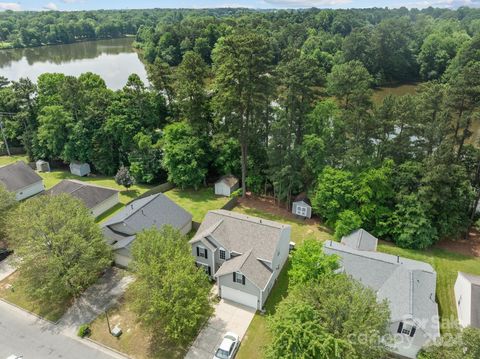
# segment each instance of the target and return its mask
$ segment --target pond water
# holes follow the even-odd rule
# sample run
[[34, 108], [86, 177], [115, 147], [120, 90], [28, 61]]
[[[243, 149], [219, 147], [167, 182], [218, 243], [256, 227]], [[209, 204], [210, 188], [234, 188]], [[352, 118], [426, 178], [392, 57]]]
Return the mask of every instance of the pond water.
[[44, 72], [59, 72], [68, 75], [78, 76], [86, 72], [92, 72], [101, 76], [105, 81], [108, 87], [115, 90], [124, 86], [130, 74], [135, 73], [147, 84], [148, 83], [146, 70], [132, 46], [133, 38], [116, 39], [81, 42], [72, 44], [19, 49], [0, 50], [0, 75], [12, 80], [17, 80], [22, 77], [27, 77], [34, 81]]

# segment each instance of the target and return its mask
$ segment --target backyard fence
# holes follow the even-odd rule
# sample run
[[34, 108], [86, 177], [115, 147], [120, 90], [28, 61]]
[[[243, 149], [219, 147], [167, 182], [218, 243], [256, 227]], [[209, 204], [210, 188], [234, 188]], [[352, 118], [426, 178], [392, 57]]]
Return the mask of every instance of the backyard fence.
[[147, 197], [154, 194], [163, 193], [172, 189], [175, 188], [175, 184], [168, 182], [161, 184], [151, 189], [140, 195], [128, 203], [129, 204], [135, 200]]

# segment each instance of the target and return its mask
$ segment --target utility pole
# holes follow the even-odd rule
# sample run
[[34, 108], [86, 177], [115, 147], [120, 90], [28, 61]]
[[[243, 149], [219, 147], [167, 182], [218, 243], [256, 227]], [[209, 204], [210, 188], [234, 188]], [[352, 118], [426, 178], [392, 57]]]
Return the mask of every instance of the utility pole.
[[106, 309], [105, 312], [107, 322], [108, 328], [110, 334], [112, 333], [110, 324], [108, 314]]
[[3, 141], [5, 144], [6, 149], [8, 156], [12, 156], [11, 155], [10, 151], [3, 124], [2, 119], [4, 115], [13, 115], [13, 113], [5, 112], [0, 112], [0, 131], [2, 132], [3, 140]]

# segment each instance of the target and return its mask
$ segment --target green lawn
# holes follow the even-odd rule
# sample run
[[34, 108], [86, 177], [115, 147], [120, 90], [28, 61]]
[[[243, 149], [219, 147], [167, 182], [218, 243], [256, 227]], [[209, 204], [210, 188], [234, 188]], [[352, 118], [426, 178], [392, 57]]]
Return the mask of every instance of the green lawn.
[[132, 305], [133, 301], [131, 291], [127, 290], [125, 294], [116, 306], [108, 311], [108, 314], [111, 327], [118, 325], [122, 328], [123, 334], [118, 338], [113, 337], [108, 330], [108, 326], [105, 314], [101, 315], [91, 323], [92, 339], [118, 351], [125, 353], [136, 359], [180, 359], [185, 357], [188, 346], [183, 346], [170, 342], [164, 338], [160, 337], [152, 337], [151, 332], [141, 325]]
[[28, 162], [27, 156], [25, 155], [16, 155], [12, 156], [0, 156], [0, 166], [7, 165], [15, 162], [21, 160], [25, 162]]
[[36, 301], [29, 298], [25, 288], [20, 285], [18, 281], [18, 271], [0, 282], [0, 297], [11, 303], [16, 305], [49, 320], [55, 322], [61, 318], [71, 304], [71, 300], [58, 303], [50, 302]]
[[164, 193], [166, 195], [175, 202], [193, 215], [193, 221], [201, 222], [208, 211], [211, 210], [219, 209], [228, 202], [229, 198], [227, 197], [216, 196], [212, 186], [207, 188], [202, 188], [196, 191], [194, 190], [184, 190], [177, 188], [171, 190]]

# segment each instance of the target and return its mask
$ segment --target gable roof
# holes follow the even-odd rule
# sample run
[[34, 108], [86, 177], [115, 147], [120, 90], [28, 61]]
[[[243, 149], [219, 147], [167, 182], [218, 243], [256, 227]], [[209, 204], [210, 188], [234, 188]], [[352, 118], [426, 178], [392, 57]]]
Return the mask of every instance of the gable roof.
[[0, 168], [0, 182], [5, 186], [7, 190], [11, 192], [15, 192], [22, 189], [34, 184], [42, 181], [42, 177], [41, 177], [31, 168], [23, 161], [17, 161], [15, 163], [1, 167]]
[[235, 176], [231, 175], [224, 175], [215, 182], [216, 184], [222, 182], [224, 183], [231, 188], [238, 184], [239, 180]]
[[[179, 230], [192, 220], [192, 215], [174, 202], [162, 193], [159, 193], [136, 200], [125, 206], [124, 209], [115, 215], [103, 224], [103, 227], [108, 227], [112, 230], [112, 226], [119, 224], [123, 224], [121, 233], [125, 235], [132, 235], [148, 228], [155, 227], [159, 229], [165, 225], [170, 225]], [[117, 228], [115, 231], [118, 232]]]
[[252, 254], [252, 250], [251, 250], [241, 255], [233, 258], [223, 263], [215, 275], [217, 277], [233, 273], [234, 272], [240, 272], [257, 287], [262, 290], [266, 287], [272, 274], [272, 270], [260, 261]]
[[118, 193], [119, 191], [113, 189], [84, 183], [84, 182], [72, 180], [62, 180], [62, 181], [50, 189], [45, 192], [45, 194], [52, 195], [57, 195], [62, 193], [66, 193], [72, 196], [81, 200], [85, 204], [87, 208], [91, 209], [95, 207], [103, 202], [112, 196]]
[[346, 236], [342, 237], [341, 242], [342, 243], [352, 248], [365, 251], [376, 251], [378, 239], [365, 230], [363, 229], [358, 229]]
[[276, 254], [276, 249], [281, 236], [282, 231], [291, 226], [283, 224], [226, 210], [209, 211], [197, 232], [190, 242], [191, 243], [201, 240], [206, 237], [210, 236], [225, 249], [241, 254], [243, 254], [251, 250], [256, 258], [271, 262]]
[[293, 203], [299, 202], [303, 202], [308, 205], [311, 206], [311, 203], [306, 193], [307, 192], [303, 192], [301, 193], [295, 197]]
[[432, 319], [438, 317], [438, 306], [435, 301], [436, 281], [436, 272], [429, 264], [383, 253], [357, 250], [338, 242], [328, 241], [324, 245], [324, 251], [328, 254], [335, 254], [339, 256], [344, 271], [358, 281], [376, 291], [378, 300], [388, 299], [391, 312], [391, 322], [409, 318], [416, 322], [417, 326], [421, 329], [431, 338], [439, 337], [439, 326]]
[[470, 301], [471, 308], [470, 319], [470, 325], [473, 327], [480, 328], [480, 276], [475, 275], [462, 272], [458, 272], [458, 276], [460, 276], [467, 280], [471, 286], [471, 290], [470, 297], [465, 299]]

